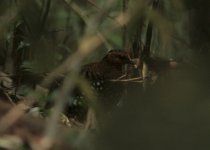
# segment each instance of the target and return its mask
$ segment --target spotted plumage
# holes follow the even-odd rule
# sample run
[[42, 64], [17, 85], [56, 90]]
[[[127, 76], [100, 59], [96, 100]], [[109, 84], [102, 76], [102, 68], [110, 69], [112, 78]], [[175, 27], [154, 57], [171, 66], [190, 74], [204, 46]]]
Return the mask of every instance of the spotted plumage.
[[[106, 103], [109, 103], [111, 97], [116, 101], [117, 98], [119, 98], [119, 94], [122, 94], [117, 92], [116, 91], [116, 87], [118, 91], [121, 87], [117, 85], [113, 85], [114, 83], [109, 84], [109, 80], [116, 79], [123, 75], [123, 67], [127, 64], [133, 64], [133, 63], [128, 54], [128, 53], [123, 50], [110, 50], [100, 61], [84, 65], [81, 69], [81, 75], [90, 82], [91, 85], [94, 90], [97, 91], [98, 95], [104, 98], [100, 98]], [[75, 113], [80, 115], [83, 113], [87, 113], [84, 111], [84, 107], [81, 109], [78, 108], [78, 104], [84, 104], [85, 102], [84, 96], [80, 94], [76, 96], [75, 96], [74, 100], [71, 106], [68, 110], [69, 110], [69, 114], [74, 115]], [[79, 119], [79, 120], [83, 120], [84, 118], [83, 119]]]

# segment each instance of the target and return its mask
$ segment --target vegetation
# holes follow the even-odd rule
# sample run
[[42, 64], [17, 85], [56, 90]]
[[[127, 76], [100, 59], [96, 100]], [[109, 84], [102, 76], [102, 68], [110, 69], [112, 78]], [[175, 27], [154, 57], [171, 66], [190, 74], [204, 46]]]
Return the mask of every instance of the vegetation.
[[[210, 109], [209, 105], [210, 73], [208, 66], [210, 58], [210, 49], [209, 10], [210, 2], [206, 1], [186, 0], [109, 0], [105, 1], [99, 0], [0, 0], [0, 122], [0, 149], [16, 150], [23, 149], [45, 150], [50, 149], [150, 149], [209, 149], [210, 123], [209, 115]], [[110, 59], [116, 63], [119, 58], [133, 61], [124, 63], [119, 73], [124, 72], [117, 78], [104, 78], [103, 68], [114, 67], [114, 65], [105, 66], [103, 62]], [[89, 78], [80, 73], [86, 69]], [[121, 51], [126, 51], [126, 57], [122, 57]], [[101, 65], [91, 64], [95, 61]]]

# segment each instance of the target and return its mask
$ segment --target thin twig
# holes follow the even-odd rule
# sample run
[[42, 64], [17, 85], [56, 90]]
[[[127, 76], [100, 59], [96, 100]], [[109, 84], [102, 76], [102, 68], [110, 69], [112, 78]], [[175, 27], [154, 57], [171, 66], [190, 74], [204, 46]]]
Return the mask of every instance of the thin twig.
[[138, 78], [133, 78], [120, 80], [116, 79], [117, 80], [110, 80], [108, 81], [115, 82], [143, 82], [143, 78], [141, 77], [136, 77]]
[[13, 106], [17, 105], [13, 102], [13, 101], [8, 94], [9, 93], [4, 92], [4, 93], [6, 97]]
[[85, 122], [85, 125], [84, 130], [86, 131], [90, 129], [91, 128], [95, 128], [96, 126], [96, 120], [94, 110], [91, 108], [88, 109], [86, 124]]

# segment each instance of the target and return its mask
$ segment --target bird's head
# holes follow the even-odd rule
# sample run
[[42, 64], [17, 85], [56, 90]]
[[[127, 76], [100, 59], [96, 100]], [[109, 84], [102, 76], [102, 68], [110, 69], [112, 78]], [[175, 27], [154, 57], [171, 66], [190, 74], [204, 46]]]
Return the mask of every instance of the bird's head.
[[114, 50], [110, 50], [103, 59], [103, 61], [104, 61], [110, 64], [115, 65], [121, 65], [130, 64], [134, 64], [134, 63], [131, 59], [129, 55], [126, 51], [122, 50], [112, 49]]

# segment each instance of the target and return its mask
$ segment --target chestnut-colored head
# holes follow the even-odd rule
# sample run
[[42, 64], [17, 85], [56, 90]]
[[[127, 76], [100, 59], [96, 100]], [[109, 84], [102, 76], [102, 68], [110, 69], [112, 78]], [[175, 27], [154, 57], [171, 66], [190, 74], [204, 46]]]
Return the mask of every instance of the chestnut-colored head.
[[112, 49], [114, 50], [110, 50], [103, 59], [103, 61], [104, 61], [110, 64], [111, 65], [122, 65], [129, 64], [133, 64], [133, 62], [130, 57], [126, 51], [122, 50]]

